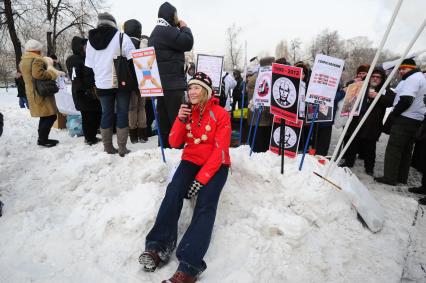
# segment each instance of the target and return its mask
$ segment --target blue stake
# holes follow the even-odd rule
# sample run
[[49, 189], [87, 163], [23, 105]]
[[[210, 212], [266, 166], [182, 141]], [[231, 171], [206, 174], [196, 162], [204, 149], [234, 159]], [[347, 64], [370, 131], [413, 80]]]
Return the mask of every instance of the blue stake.
[[251, 120], [249, 128], [249, 132], [247, 138], [247, 142], [250, 143], [251, 134], [252, 130], [253, 121], [255, 116], [257, 112], [257, 108], [255, 108], [255, 112], [254, 110], [252, 117], [251, 116]]
[[260, 119], [262, 111], [262, 106], [260, 106], [258, 113], [257, 119], [256, 123], [253, 137], [251, 145], [250, 156], [251, 156], [253, 151], [255, 139], [256, 139], [256, 135]]
[[307, 139], [305, 144], [303, 153], [301, 161], [299, 168], [299, 171], [301, 171], [303, 166], [304, 160], [307, 150], [309, 146], [309, 141], [312, 134], [313, 129], [315, 121], [317, 118], [319, 106], [318, 104], [315, 104], [314, 112], [309, 131]]
[[242, 137], [243, 121], [244, 108], [245, 86], [246, 82], [244, 80], [242, 83], [242, 89], [243, 87], [242, 94], [241, 108], [240, 125], [239, 139], [239, 143], [238, 145], [240, 146], [242, 141]]
[[155, 102], [154, 104], [154, 99], [153, 97], [151, 98], [153, 109], [153, 110], [155, 117], [156, 126], [160, 144], [162, 154], [163, 162], [166, 163], [166, 161], [164, 152], [164, 148], [162, 138], [161, 136], [159, 123], [157, 114], [156, 109]]

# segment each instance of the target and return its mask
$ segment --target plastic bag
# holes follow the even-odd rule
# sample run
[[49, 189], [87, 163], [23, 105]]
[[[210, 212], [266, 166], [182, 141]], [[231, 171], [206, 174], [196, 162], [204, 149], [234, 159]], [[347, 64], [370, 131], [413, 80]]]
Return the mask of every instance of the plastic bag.
[[71, 137], [78, 136], [83, 136], [82, 124], [82, 120], [81, 115], [68, 115], [67, 118], [66, 126]]

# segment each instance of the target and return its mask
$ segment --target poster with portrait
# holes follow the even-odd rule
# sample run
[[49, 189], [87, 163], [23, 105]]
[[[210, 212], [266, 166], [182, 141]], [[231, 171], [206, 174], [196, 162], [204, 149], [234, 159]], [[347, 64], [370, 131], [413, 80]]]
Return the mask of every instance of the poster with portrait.
[[[357, 99], [357, 98], [360, 94], [361, 89], [364, 82], [363, 81], [359, 81], [351, 84], [347, 87], [346, 91], [346, 95], [345, 95], [341, 112], [342, 117], [346, 116], [350, 116], [349, 115], [353, 108]], [[354, 113], [354, 117], [359, 115], [361, 103], [359, 103], [357, 108]]]
[[312, 71], [306, 95], [306, 99], [305, 101], [310, 103], [324, 105], [331, 107], [333, 107], [336, 93], [343, 70], [344, 62], [343, 60], [336, 58], [320, 54], [316, 54], [315, 60]]
[[224, 61], [224, 56], [219, 56], [202, 54], [198, 54], [197, 57], [196, 72], [202, 72], [206, 74], [211, 78], [212, 82], [212, 86], [214, 91], [216, 95], [219, 95], [222, 81], [222, 73]]
[[163, 90], [160, 77], [157, 63], [155, 50], [154, 47], [146, 47], [148, 48], [138, 49], [132, 52], [132, 57], [141, 97], [151, 97], [164, 96]]
[[[303, 121], [299, 120], [296, 124], [290, 121], [285, 120], [285, 133], [283, 138], [284, 140], [284, 154], [291, 158], [295, 158], [297, 155], [301, 134], [301, 130], [303, 125]], [[279, 154], [279, 149], [281, 134], [281, 127], [280, 129], [281, 118], [277, 116], [274, 116], [273, 122], [273, 128], [271, 133], [270, 146], [269, 150], [274, 153]]]
[[[316, 118], [315, 123], [325, 122], [329, 122], [333, 121], [334, 108], [324, 105], [320, 104], [319, 106], [317, 120]], [[311, 123], [312, 120], [314, 115], [315, 104], [310, 103], [306, 103], [306, 122], [307, 124]]]
[[260, 67], [257, 79], [256, 80], [253, 96], [253, 103], [256, 105], [268, 106], [268, 108], [271, 104], [271, 97], [272, 75], [272, 66], [262, 66], [264, 67]]
[[271, 106], [270, 110], [272, 115], [276, 115], [294, 123], [298, 122], [299, 95], [302, 72], [302, 68], [273, 63], [272, 66], [272, 83]]

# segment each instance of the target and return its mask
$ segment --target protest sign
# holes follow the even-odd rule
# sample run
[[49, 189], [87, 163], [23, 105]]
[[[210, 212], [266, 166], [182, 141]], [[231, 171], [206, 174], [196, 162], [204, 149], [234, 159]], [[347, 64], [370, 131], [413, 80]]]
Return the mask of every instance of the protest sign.
[[254, 92], [253, 97], [253, 103], [256, 105], [268, 106], [268, 108], [271, 104], [271, 97], [272, 75], [272, 66], [263, 66], [265, 67], [260, 67], [257, 79], [256, 80]]
[[334, 100], [340, 79], [343, 70], [344, 62], [343, 60], [321, 54], [317, 54], [313, 68], [307, 92], [305, 101], [310, 103], [324, 105], [331, 107], [333, 108]]
[[[300, 120], [296, 123], [291, 122], [286, 120], [285, 123], [284, 146], [284, 154], [289, 157], [294, 158], [297, 156], [298, 148], [301, 134], [301, 130], [304, 122]], [[281, 118], [277, 116], [274, 116], [274, 120], [273, 127], [271, 134], [270, 146], [269, 150], [277, 154], [279, 153], [280, 137], [281, 132], [280, 127], [280, 122]]]
[[272, 84], [271, 113], [292, 122], [296, 123], [298, 120], [299, 96], [300, 87], [302, 72], [302, 68], [273, 63], [272, 68]]
[[[349, 85], [346, 90], [346, 94], [344, 98], [343, 104], [341, 112], [341, 116], [349, 116], [350, 112], [351, 112], [354, 105], [361, 90], [363, 83], [363, 81], [359, 81], [361, 82], [356, 82]], [[360, 111], [360, 107], [362, 103], [359, 103], [357, 108], [354, 113], [354, 116], [358, 116]]]
[[[315, 123], [324, 122], [329, 122], [333, 121], [334, 107], [330, 107], [325, 105], [319, 104], [318, 115], [315, 121]], [[306, 122], [308, 125], [312, 121], [314, 113], [315, 104], [310, 103], [306, 103]]]
[[197, 59], [196, 72], [202, 72], [206, 74], [211, 78], [212, 82], [212, 87], [216, 95], [219, 95], [221, 90], [222, 76], [223, 65], [224, 57], [220, 56], [201, 54], [197, 54]]
[[140, 92], [142, 97], [146, 97], [163, 96], [163, 90], [161, 85], [161, 81], [157, 64], [155, 51], [154, 47], [146, 47], [148, 48], [138, 49], [132, 52], [133, 62]]

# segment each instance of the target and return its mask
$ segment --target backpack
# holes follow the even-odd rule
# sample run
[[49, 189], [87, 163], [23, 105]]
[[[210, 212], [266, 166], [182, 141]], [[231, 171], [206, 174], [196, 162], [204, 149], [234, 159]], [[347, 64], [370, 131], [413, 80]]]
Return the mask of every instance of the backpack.
[[219, 104], [221, 107], [225, 107], [227, 98], [226, 88], [225, 83], [225, 79], [229, 74], [227, 71], [226, 73], [223, 77], [221, 83], [221, 88], [219, 98]]

